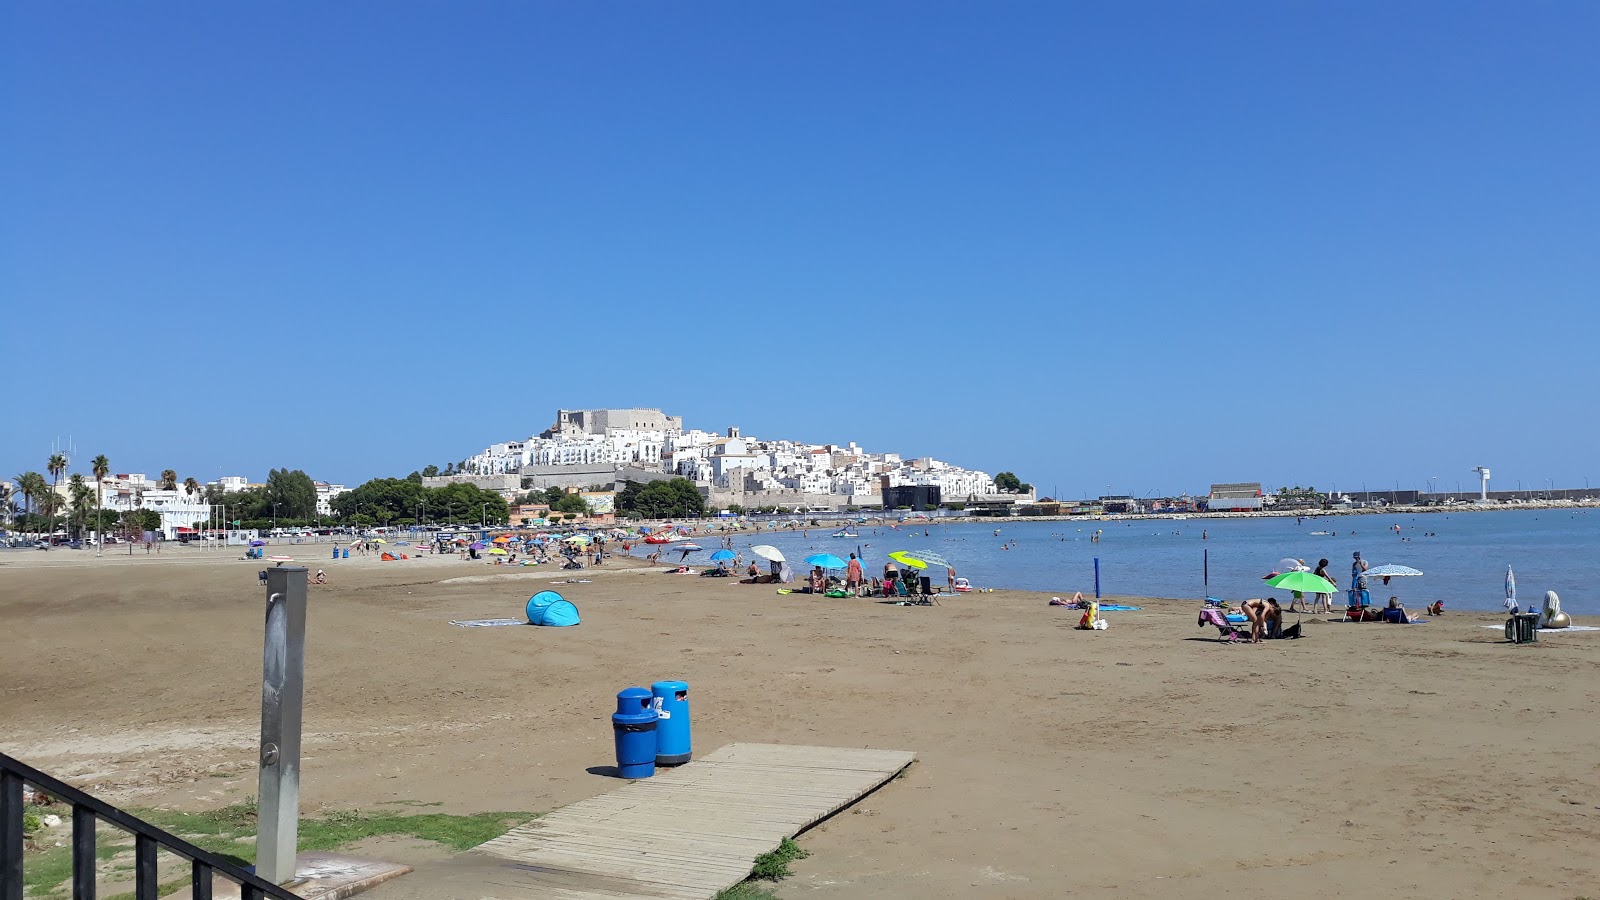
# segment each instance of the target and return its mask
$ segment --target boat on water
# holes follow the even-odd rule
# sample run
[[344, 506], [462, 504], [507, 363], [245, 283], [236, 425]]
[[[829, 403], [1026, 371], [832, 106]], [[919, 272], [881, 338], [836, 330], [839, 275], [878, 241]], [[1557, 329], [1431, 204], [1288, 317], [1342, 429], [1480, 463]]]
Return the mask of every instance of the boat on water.
[[835, 538], [854, 538], [859, 537], [859, 534], [846, 529], [833, 533], [831, 536]]
[[1331, 533], [1327, 531], [1314, 531], [1309, 534], [1316, 536], [1329, 536]]
[[644, 543], [657, 545], [675, 543], [673, 542], [684, 540], [685, 538], [674, 533], [666, 533], [652, 534], [644, 539]]

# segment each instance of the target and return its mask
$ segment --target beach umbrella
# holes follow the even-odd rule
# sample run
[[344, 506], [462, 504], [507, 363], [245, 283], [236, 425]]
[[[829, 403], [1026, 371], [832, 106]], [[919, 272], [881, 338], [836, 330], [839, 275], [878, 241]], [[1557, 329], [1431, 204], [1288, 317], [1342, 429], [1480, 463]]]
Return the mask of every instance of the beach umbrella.
[[1279, 573], [1295, 571], [1311, 571], [1310, 567], [1305, 565], [1303, 561], [1295, 558], [1285, 558], [1279, 560], [1275, 567], [1275, 571]]
[[686, 553], [691, 552], [698, 552], [703, 550], [701, 546], [691, 543], [679, 543], [672, 545], [672, 549], [682, 551]]
[[786, 561], [785, 557], [779, 550], [769, 545], [756, 545], [751, 547], [751, 550], [754, 555], [769, 561], [782, 563]]
[[511, 541], [511, 536], [502, 534], [493, 539], [493, 542], [498, 544], [503, 543], [507, 543]]
[[509, 552], [502, 548], [497, 547], [485, 551], [489, 554], [498, 555], [507, 555]]
[[889, 552], [888, 557], [892, 560], [915, 569], [921, 570], [933, 567], [951, 568], [951, 564], [945, 558], [935, 553], [927, 552], [903, 551]]
[[375, 540], [375, 544], [385, 544], [388, 542], [381, 538]]
[[249, 546], [254, 547], [263, 546], [267, 543], [263, 540], [257, 539], [253, 539], [249, 542]]
[[1325, 579], [1307, 571], [1290, 571], [1267, 579], [1266, 584], [1271, 587], [1304, 593], [1320, 593], [1331, 594], [1336, 592], [1335, 586]]
[[726, 549], [722, 549], [713, 553], [709, 558], [711, 561], [719, 561], [735, 559], [737, 555], [734, 551]]
[[1516, 599], [1516, 583], [1514, 573], [1511, 566], [1508, 565], [1505, 577], [1505, 593], [1506, 599], [1515, 603]]
[[483, 550], [486, 545], [481, 542], [474, 542], [469, 545], [469, 549], [474, 550]]
[[1369, 569], [1364, 573], [1368, 577], [1379, 577], [1383, 578], [1419, 576], [1425, 574], [1421, 571], [1407, 566], [1391, 564], [1387, 564]]
[[833, 554], [821, 553], [804, 558], [804, 564], [825, 569], [842, 569], [847, 568], [847, 562]]

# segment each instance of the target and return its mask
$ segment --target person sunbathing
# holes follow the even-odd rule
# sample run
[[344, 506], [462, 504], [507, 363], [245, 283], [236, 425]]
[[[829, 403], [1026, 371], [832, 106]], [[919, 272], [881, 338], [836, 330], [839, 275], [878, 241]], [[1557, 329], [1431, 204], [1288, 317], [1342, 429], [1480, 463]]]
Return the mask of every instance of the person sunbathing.
[[1381, 620], [1386, 623], [1393, 624], [1407, 624], [1417, 622], [1417, 617], [1409, 616], [1403, 606], [1399, 602], [1397, 597], [1391, 597], [1387, 606], [1381, 613]]

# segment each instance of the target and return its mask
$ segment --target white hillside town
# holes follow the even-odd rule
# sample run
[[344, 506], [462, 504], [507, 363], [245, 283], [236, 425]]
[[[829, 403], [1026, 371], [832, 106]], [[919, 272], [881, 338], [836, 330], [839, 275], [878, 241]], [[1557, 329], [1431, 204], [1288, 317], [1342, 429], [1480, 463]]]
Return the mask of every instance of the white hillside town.
[[[896, 453], [869, 453], [857, 444], [815, 444], [786, 439], [764, 439], [743, 435], [733, 426], [721, 434], [682, 427], [682, 419], [655, 409], [611, 409], [603, 410], [558, 410], [555, 425], [523, 440], [496, 443], [464, 461], [464, 469], [429, 481], [482, 480], [482, 476], [517, 476], [543, 483], [570, 485], [679, 476], [693, 480], [713, 507], [797, 504], [815, 507], [930, 505], [993, 498], [999, 494], [991, 475], [926, 457], [907, 459]], [[900, 488], [936, 489], [897, 495]], [[885, 503], [886, 496], [907, 503]]]

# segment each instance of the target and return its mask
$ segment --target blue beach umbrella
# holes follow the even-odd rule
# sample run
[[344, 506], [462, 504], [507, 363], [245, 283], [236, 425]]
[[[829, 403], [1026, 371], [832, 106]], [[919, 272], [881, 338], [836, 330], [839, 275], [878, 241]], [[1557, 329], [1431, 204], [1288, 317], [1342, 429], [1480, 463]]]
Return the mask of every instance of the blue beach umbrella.
[[737, 555], [734, 551], [726, 549], [722, 549], [713, 553], [709, 558], [712, 561], [719, 561], [735, 559]]
[[847, 563], [835, 555], [823, 553], [807, 557], [802, 561], [807, 565], [828, 569], [842, 569], [847, 568]]

